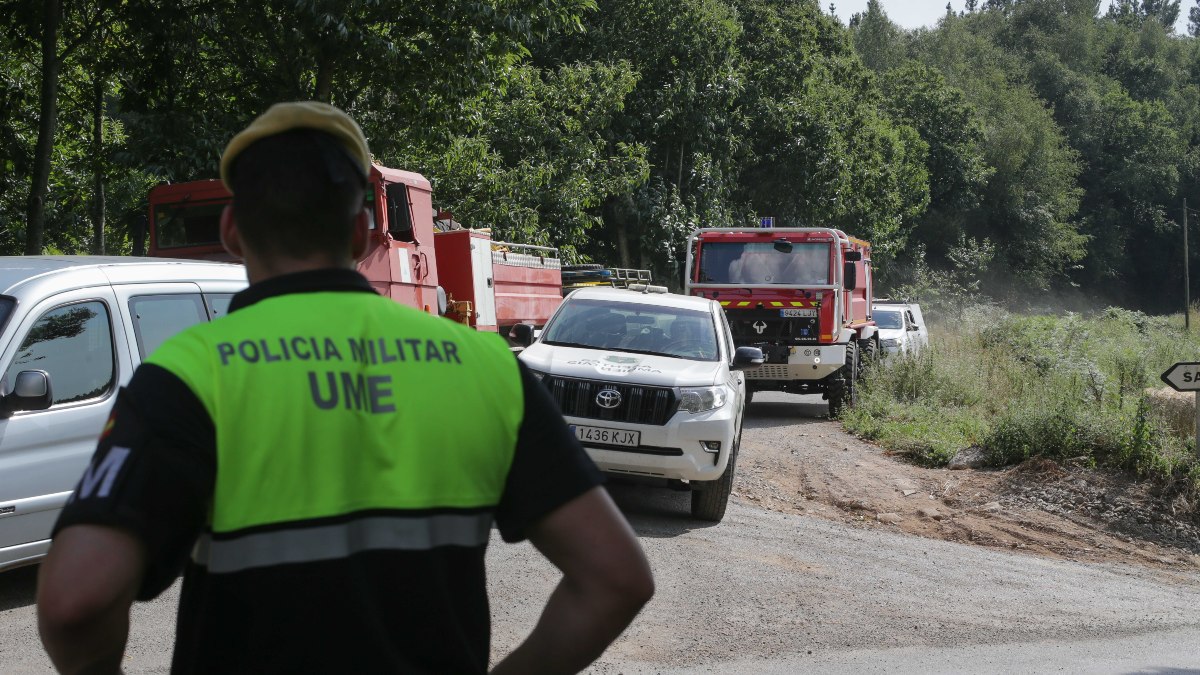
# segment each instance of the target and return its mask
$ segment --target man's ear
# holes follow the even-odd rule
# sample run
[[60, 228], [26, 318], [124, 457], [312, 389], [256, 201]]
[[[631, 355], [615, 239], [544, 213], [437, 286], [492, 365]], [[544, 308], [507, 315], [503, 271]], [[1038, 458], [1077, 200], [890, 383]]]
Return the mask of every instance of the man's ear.
[[365, 206], [356, 216], [353, 227], [351, 246], [352, 246], [351, 253], [353, 260], [357, 262], [363, 260], [366, 256], [369, 248], [370, 240], [370, 215]]
[[243, 248], [233, 210], [232, 204], [227, 204], [223, 210], [220, 219], [219, 228], [220, 240], [225, 250], [240, 260], [243, 258]]

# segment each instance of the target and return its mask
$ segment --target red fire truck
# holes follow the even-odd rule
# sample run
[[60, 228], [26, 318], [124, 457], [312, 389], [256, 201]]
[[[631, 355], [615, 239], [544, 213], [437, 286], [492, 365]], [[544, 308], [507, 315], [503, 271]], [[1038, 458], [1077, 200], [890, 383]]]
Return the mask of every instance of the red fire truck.
[[831, 415], [856, 402], [858, 384], [867, 363], [877, 357], [879, 346], [876, 328], [871, 316], [872, 278], [869, 243], [830, 228], [712, 228], [693, 231], [688, 243], [686, 293], [717, 299], [725, 309], [736, 346], [760, 347], [767, 360], [760, 368], [746, 372], [748, 392], [769, 390], [799, 393], [821, 393], [829, 402]]
[[[366, 256], [357, 267], [381, 294], [430, 313], [439, 313], [477, 328], [507, 335], [510, 327], [520, 323], [543, 325], [562, 300], [561, 263], [554, 248], [491, 241], [488, 231], [461, 229], [436, 232], [430, 183], [420, 174], [373, 165], [370, 173], [365, 205], [371, 216], [372, 239]], [[150, 256], [220, 260], [233, 260], [219, 242], [219, 216], [232, 197], [219, 180], [205, 180], [156, 186], [149, 194], [149, 252]]]

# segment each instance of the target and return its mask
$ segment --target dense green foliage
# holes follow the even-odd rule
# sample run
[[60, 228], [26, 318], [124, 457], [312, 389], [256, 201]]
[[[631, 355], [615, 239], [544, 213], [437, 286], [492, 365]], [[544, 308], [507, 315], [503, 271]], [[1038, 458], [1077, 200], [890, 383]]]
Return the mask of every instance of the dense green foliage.
[[1200, 348], [1200, 339], [1183, 331], [1181, 314], [1168, 319], [1113, 307], [1088, 318], [1078, 314], [1019, 316], [988, 306], [975, 306], [964, 311], [965, 321], [936, 327], [931, 347], [918, 354], [893, 356], [871, 371], [859, 407], [843, 414], [847, 428], [928, 465], [944, 465], [960, 450], [973, 446], [983, 448], [989, 464], [1001, 467], [1037, 457], [1109, 467], [1164, 481], [1182, 480], [1189, 490], [1200, 490], [1200, 472], [1190, 431], [1171, 424], [1160, 408], [1149, 406], [1145, 390], [1158, 385], [1158, 375], [1174, 363], [1193, 359]]
[[1104, 8], [1095, 0], [986, 0], [945, 16], [936, 28], [906, 31], [892, 23], [876, 0], [844, 26], [813, 0], [440, 0], [422, 4], [380, 0], [270, 0], [250, 4], [225, 0], [0, 0], [0, 253], [129, 251], [152, 184], [211, 177], [228, 136], [274, 101], [313, 98], [343, 106], [360, 120], [381, 163], [423, 172], [434, 183], [436, 204], [471, 226], [493, 226], [503, 238], [562, 246], [571, 258], [653, 268], [670, 283], [679, 283], [685, 237], [694, 227], [743, 225], [770, 214], [781, 226], [835, 226], [872, 241], [882, 288], [939, 306], [941, 301], [985, 298], [1024, 306], [1117, 304], [1153, 312], [1176, 309], [1184, 270], [1180, 246], [1183, 199], [1200, 207], [1200, 40], [1171, 32], [1176, 17], [1190, 17], [1191, 34], [1200, 31], [1200, 2], [1119, 0]]

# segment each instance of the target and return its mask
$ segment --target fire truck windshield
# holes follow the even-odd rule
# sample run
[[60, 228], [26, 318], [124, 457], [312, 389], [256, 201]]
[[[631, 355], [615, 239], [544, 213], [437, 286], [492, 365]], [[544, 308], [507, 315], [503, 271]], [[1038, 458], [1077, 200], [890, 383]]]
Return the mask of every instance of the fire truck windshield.
[[829, 243], [793, 243], [787, 253], [778, 249], [773, 242], [703, 242], [701, 250], [699, 283], [720, 284], [782, 285], [789, 286], [822, 285], [830, 283]]
[[210, 202], [159, 204], [154, 211], [154, 222], [152, 226], [155, 231], [157, 248], [175, 248], [219, 244], [219, 224], [220, 216], [226, 202]]
[[[154, 209], [154, 221], [151, 225], [155, 232], [157, 248], [179, 248], [197, 246], [220, 245], [219, 224], [221, 213], [228, 200], [191, 203], [187, 201], [157, 204]], [[368, 193], [364, 204], [369, 215], [369, 228], [374, 230], [376, 226], [375, 211], [372, 193]]]

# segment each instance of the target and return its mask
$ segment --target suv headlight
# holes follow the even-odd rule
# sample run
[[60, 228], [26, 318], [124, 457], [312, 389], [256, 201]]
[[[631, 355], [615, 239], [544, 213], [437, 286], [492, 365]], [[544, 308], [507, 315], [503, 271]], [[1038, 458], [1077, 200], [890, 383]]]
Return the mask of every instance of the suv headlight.
[[528, 368], [529, 372], [539, 381], [543, 381], [546, 374], [545, 372], [539, 371], [532, 368]]
[[893, 347], [898, 346], [899, 340], [894, 338], [885, 339], [881, 340], [881, 346], [889, 347]]
[[728, 397], [728, 390], [722, 386], [712, 386], [710, 387], [684, 387], [680, 389], [679, 410], [688, 412], [693, 414], [719, 408], [726, 404]]

